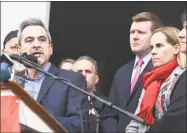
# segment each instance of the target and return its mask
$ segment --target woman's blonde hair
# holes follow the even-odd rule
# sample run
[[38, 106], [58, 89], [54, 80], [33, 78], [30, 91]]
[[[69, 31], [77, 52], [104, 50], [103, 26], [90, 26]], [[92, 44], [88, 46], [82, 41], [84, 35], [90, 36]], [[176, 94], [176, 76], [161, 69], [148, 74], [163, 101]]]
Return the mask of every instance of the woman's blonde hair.
[[[156, 29], [152, 34], [152, 35], [158, 32], [159, 32], [163, 33], [166, 37], [167, 38], [167, 42], [174, 46], [177, 46], [178, 45], [180, 49], [181, 45], [180, 47], [180, 41], [178, 35], [180, 31], [180, 30], [174, 27], [161, 27], [163, 28]], [[186, 55], [180, 52], [176, 55], [176, 56], [178, 63], [181, 68], [186, 68]]]

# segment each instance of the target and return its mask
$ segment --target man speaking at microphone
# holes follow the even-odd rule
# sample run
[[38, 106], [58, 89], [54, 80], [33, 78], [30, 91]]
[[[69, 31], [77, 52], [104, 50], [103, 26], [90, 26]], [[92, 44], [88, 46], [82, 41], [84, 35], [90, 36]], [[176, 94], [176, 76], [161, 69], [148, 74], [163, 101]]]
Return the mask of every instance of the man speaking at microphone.
[[[34, 69], [28, 69], [25, 73], [26, 81], [25, 79], [24, 87], [31, 96], [36, 100], [57, 120], [70, 132], [81, 132], [81, 123], [80, 118], [79, 103], [84, 108], [82, 111], [83, 120], [83, 124], [86, 124], [86, 122], [88, 111], [88, 103], [87, 96], [81, 93], [67, 85], [61, 82], [46, 76], [42, 73]], [[46, 71], [56, 76], [65, 78], [71, 81], [75, 85], [81, 88], [85, 89], [86, 85], [85, 78], [81, 74], [70, 71], [65, 70], [61, 70], [53, 65], [53, 64], [49, 62], [50, 57], [53, 53], [53, 47], [51, 37], [49, 31], [45, 27], [41, 20], [35, 18], [31, 18], [26, 20], [21, 23], [19, 27], [18, 38], [18, 43], [20, 46], [22, 51], [26, 52], [28, 55], [32, 55], [36, 57], [40, 66]]]

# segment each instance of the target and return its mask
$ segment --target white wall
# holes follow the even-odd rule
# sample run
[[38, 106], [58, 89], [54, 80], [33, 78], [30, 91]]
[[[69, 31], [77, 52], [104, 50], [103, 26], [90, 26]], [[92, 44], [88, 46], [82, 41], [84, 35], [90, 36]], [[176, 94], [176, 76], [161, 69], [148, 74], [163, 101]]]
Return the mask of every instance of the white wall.
[[16, 30], [21, 22], [26, 19], [31, 17], [35, 17], [39, 18], [43, 21], [47, 28], [48, 28], [49, 24], [50, 6], [50, 2], [1, 2], [1, 50], [2, 48], [4, 39], [7, 34], [12, 30]]

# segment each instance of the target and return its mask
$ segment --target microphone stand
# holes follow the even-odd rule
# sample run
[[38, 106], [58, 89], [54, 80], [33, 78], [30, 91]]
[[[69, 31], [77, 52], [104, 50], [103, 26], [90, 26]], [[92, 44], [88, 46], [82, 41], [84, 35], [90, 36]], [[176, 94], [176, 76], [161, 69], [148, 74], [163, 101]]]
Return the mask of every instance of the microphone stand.
[[96, 133], [99, 133], [100, 131], [100, 115], [96, 109], [94, 109], [96, 118]]
[[[101, 110], [101, 108], [104, 108], [104, 104], [103, 106], [102, 104], [103, 107], [99, 107], [99, 109], [96, 105], [96, 99], [94, 99], [93, 102], [90, 102], [89, 103], [91, 106], [90, 110], [91, 109], [92, 111], [92, 108], [95, 113], [94, 116], [96, 119], [96, 128], [95, 132], [98, 133], [100, 132], [100, 118], [101, 114], [100, 116]], [[89, 100], [91, 101], [91, 99]]]
[[118, 111], [119, 112], [124, 114], [130, 117], [136, 121], [142, 124], [145, 124], [143, 119], [139, 117], [138, 117], [132, 113], [124, 110], [112, 104], [112, 102], [107, 101], [102, 98], [99, 97], [92, 93], [90, 93], [87, 91], [85, 91], [85, 90], [78, 87], [73, 84], [68, 80], [64, 78], [58, 77], [50, 73], [45, 71], [41, 68], [40, 69], [39, 65], [22, 57], [17, 56], [13, 55], [10, 55], [10, 57], [16, 59], [14, 60], [20, 61], [20, 63], [30, 66], [30, 67], [35, 69], [43, 73], [48, 76], [53, 78], [57, 80], [59, 80], [65, 84], [70, 86], [75, 89], [85, 94], [91, 98], [95, 99], [102, 103], [108, 107]]

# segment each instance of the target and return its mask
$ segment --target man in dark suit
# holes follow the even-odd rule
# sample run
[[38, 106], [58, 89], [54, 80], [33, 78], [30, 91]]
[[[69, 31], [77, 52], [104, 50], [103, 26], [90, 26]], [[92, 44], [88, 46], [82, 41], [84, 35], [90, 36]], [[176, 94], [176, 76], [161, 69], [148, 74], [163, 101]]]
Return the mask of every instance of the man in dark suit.
[[[92, 57], [86, 56], [80, 56], [76, 61], [73, 67], [73, 69], [74, 71], [82, 73], [85, 77], [86, 79], [88, 92], [100, 97], [106, 100], [108, 100], [108, 98], [104, 96], [101, 92], [96, 89], [96, 86], [99, 80], [98, 69], [97, 63]], [[107, 107], [104, 106], [102, 102], [95, 100], [97, 99], [93, 99], [88, 96], [88, 99], [90, 104], [88, 122], [88, 129], [86, 129], [86, 132], [92, 132], [90, 133], [99, 132], [104, 132], [103, 129], [103, 116], [104, 112]], [[115, 117], [116, 113], [112, 113], [110, 116], [113, 115], [111, 116]], [[99, 123], [97, 127], [97, 124], [97, 120], [99, 120]], [[98, 127], [99, 125], [99, 129]], [[98, 129], [100, 130], [97, 130]]]
[[[157, 121], [151, 126], [147, 132], [186, 132], [186, 98], [187, 94], [186, 89], [186, 60], [184, 60], [184, 70], [185, 70], [175, 82], [174, 88], [173, 88], [170, 99], [170, 105], [169, 105], [167, 110], [164, 114], [162, 118]], [[186, 37], [187, 27], [186, 10], [185, 10], [182, 15], [182, 18], [183, 28], [179, 33], [180, 42], [181, 46], [181, 52], [185, 54], [186, 56], [186, 44], [187, 46]]]
[[[130, 30], [130, 44], [132, 52], [136, 55], [135, 59], [125, 64], [115, 73], [112, 86], [111, 88], [109, 97], [112, 103], [119, 107], [132, 113], [134, 113], [136, 109], [138, 104], [138, 100], [142, 91], [143, 86], [142, 88], [141, 76], [146, 72], [151, 71], [152, 67], [152, 64], [150, 50], [151, 52], [150, 42], [152, 33], [154, 30], [163, 26], [163, 24], [160, 18], [155, 15], [155, 14], [147, 12], [142, 12], [132, 17], [133, 22], [132, 23]], [[107, 113], [103, 115], [105, 115], [104, 130], [107, 132], [124, 132], [126, 127], [128, 124], [132, 119], [124, 114], [119, 113], [119, 121], [107, 115], [111, 113]]]
[[[89, 93], [92, 93], [103, 98], [104, 98], [104, 96], [100, 91], [96, 90], [96, 85], [98, 82], [99, 81], [98, 70], [97, 62], [91, 57], [87, 56], [80, 56], [75, 62], [73, 67], [73, 71], [79, 72], [85, 76], [87, 84], [87, 88]], [[89, 113], [88, 122], [89, 125], [87, 131], [90, 132], [96, 132], [96, 116], [97, 114], [102, 115], [102, 103], [99, 102], [94, 100], [88, 96], [88, 99], [90, 103]], [[100, 130], [101, 132], [101, 128], [100, 125], [102, 124], [99, 124]], [[103, 116], [99, 116], [100, 118]]]
[[[81, 132], [81, 124], [80, 111], [79, 109], [80, 103], [82, 108], [83, 124], [87, 125], [88, 104], [87, 96], [79, 92], [73, 88], [59, 81], [46, 76], [42, 73], [39, 72], [34, 69], [28, 69], [25, 73], [25, 80], [24, 87], [29, 94], [36, 100], [57, 120], [70, 132]], [[32, 18], [24, 21], [20, 24], [18, 36], [18, 43], [20, 44], [22, 52], [26, 52], [28, 55], [32, 55], [36, 57], [40, 66], [46, 71], [50, 73], [59, 77], [63, 77], [71, 81], [75, 85], [81, 88], [85, 89], [86, 87], [85, 78], [81, 74], [70, 71], [60, 69], [55, 66], [49, 62], [50, 57], [53, 52], [53, 47], [50, 34], [48, 30], [45, 27], [42, 21], [38, 19]]]

